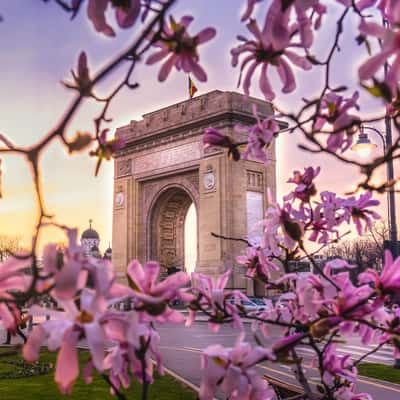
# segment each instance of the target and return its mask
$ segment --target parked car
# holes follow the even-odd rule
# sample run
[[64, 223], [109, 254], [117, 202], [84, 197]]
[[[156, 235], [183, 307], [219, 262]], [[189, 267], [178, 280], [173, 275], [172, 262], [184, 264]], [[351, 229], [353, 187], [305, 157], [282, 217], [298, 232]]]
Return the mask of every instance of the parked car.
[[259, 298], [255, 298], [251, 297], [253, 298], [249, 298], [249, 300], [241, 299], [236, 300], [234, 299], [229, 299], [229, 302], [233, 304], [237, 304], [240, 309], [240, 305], [244, 310], [245, 312], [260, 311], [264, 311], [262, 310], [266, 309], [266, 304]]
[[266, 307], [266, 303], [264, 299], [259, 297], [255, 297], [251, 296], [250, 298], [250, 296], [248, 297], [251, 302], [255, 304], [259, 307], [263, 309]]

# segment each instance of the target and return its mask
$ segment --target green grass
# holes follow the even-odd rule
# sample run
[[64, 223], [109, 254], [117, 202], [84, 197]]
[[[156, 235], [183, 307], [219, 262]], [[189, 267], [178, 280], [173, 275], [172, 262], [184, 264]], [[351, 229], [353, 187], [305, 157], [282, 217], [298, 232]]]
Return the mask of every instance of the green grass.
[[[33, 400], [37, 399], [44, 400], [68, 399], [103, 400], [111, 399], [115, 400], [116, 396], [111, 396], [109, 392], [109, 387], [101, 376], [95, 375], [92, 383], [88, 385], [79, 377], [73, 388], [72, 394], [68, 396], [62, 395], [54, 382], [54, 369], [48, 374], [31, 377], [11, 379], [0, 379], [0, 399], [15, 400]], [[169, 375], [163, 376], [155, 376], [155, 382], [150, 386], [149, 393], [149, 400], [194, 400], [197, 398], [195, 393], [190, 389], [184, 386]], [[7, 349], [0, 349], [0, 374], [12, 371], [15, 367], [2, 363], [2, 361], [10, 361], [21, 360], [20, 355], [8, 356], [1, 356]], [[124, 393], [129, 400], [141, 400], [141, 386], [137, 381], [133, 380], [130, 388]], [[55, 364], [56, 354], [43, 351], [40, 358], [40, 362]], [[88, 357], [88, 353], [83, 351], [79, 353], [79, 358], [81, 369]]]
[[400, 370], [387, 365], [372, 363], [363, 363], [358, 366], [359, 375], [360, 375], [386, 381], [400, 384]]

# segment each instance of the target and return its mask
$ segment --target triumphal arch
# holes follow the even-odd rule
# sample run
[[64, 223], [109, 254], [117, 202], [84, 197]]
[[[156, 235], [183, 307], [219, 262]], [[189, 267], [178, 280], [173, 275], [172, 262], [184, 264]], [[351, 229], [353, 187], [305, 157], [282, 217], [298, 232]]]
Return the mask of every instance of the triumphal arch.
[[241, 289], [250, 294], [261, 290], [244, 278], [244, 268], [235, 263], [235, 257], [243, 252], [245, 246], [242, 242], [226, 240], [212, 236], [211, 232], [228, 237], [244, 237], [251, 235], [254, 223], [262, 218], [267, 204], [267, 187], [275, 194], [275, 150], [273, 146], [269, 149], [270, 162], [267, 168], [260, 162], [248, 160], [232, 161], [227, 156], [226, 150], [215, 148], [204, 149], [202, 139], [204, 128], [213, 127], [240, 140], [233, 128], [238, 123], [247, 125], [255, 123], [251, 105], [256, 103], [259, 114], [266, 116], [272, 113], [271, 105], [259, 99], [249, 98], [237, 93], [216, 90], [206, 94], [145, 114], [141, 120], [134, 120], [118, 129], [116, 135], [126, 137], [126, 146], [115, 155], [112, 256], [114, 265], [120, 276], [124, 275], [129, 260], [136, 258], [142, 262], [152, 259], [160, 261], [164, 275], [173, 268], [185, 269], [185, 218], [192, 203], [196, 209], [197, 228], [190, 239], [195, 241], [197, 257], [195, 264], [196, 272], [218, 275], [230, 268], [234, 271], [228, 287]]

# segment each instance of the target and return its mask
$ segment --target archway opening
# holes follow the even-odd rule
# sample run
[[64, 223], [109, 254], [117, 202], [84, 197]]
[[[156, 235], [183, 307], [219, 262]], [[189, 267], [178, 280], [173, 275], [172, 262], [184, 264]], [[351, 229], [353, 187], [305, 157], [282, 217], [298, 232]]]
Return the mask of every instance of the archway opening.
[[197, 258], [197, 218], [195, 206], [192, 199], [186, 191], [178, 187], [173, 187], [163, 192], [156, 201], [152, 210], [150, 222], [151, 226], [151, 232], [149, 244], [149, 253], [150, 259], [156, 260], [160, 263], [161, 269], [161, 277], [181, 270], [185, 270], [190, 273], [194, 270]]
[[195, 270], [197, 258], [197, 241], [198, 243], [197, 234], [197, 216], [196, 209], [194, 203], [192, 203], [189, 208], [186, 215], [185, 219], [184, 232], [184, 259], [185, 269], [187, 273], [191, 274]]

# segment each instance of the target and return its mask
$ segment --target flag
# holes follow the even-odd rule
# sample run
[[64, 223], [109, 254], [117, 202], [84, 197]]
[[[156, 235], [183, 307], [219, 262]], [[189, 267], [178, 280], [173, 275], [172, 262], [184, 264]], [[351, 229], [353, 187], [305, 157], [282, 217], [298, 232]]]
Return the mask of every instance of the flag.
[[188, 80], [189, 87], [188, 85], [189, 93], [190, 98], [193, 98], [194, 95], [197, 91], [198, 90], [194, 83], [190, 77], [189, 75]]

